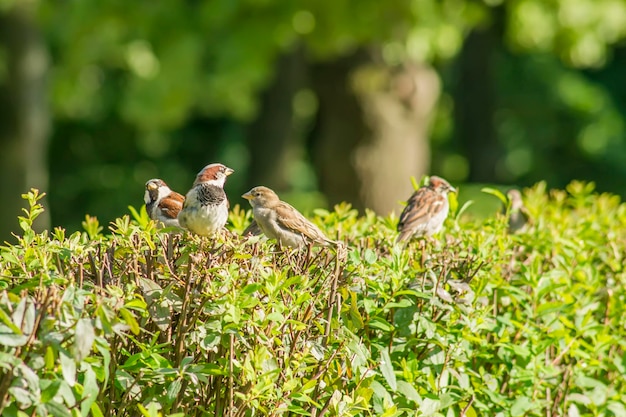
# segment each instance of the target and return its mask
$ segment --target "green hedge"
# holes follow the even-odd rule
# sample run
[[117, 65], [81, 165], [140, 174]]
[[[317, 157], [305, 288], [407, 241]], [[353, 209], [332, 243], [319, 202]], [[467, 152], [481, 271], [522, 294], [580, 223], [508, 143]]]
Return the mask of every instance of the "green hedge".
[[626, 208], [616, 196], [594, 194], [592, 184], [573, 183], [564, 191], [549, 191], [541, 183], [524, 194], [533, 223], [519, 234], [507, 234], [505, 218], [496, 214], [483, 221], [470, 221], [459, 214], [449, 216], [444, 233], [423, 245], [415, 241], [405, 248], [394, 246], [396, 218], [380, 218], [370, 212], [361, 217], [344, 204], [331, 212], [317, 211], [314, 220], [331, 236], [347, 242], [347, 250], [317, 249], [283, 253], [265, 239], [239, 237], [251, 214], [235, 208], [230, 218], [230, 232], [213, 240], [158, 230], [143, 211], [116, 220], [105, 235], [95, 218], [86, 217], [83, 231], [67, 236], [62, 229], [37, 234], [31, 230], [32, 221], [41, 211], [35, 190], [27, 195], [31, 207], [19, 222], [24, 231], [17, 244], [0, 247], [0, 416], [256, 416], [260, 415], [395, 416], [626, 416], [626, 335], [624, 258], [626, 251]]

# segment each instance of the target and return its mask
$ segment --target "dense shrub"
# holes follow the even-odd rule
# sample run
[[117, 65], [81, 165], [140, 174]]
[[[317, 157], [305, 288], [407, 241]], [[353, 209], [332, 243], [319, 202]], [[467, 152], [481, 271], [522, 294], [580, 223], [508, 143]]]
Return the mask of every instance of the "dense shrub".
[[524, 194], [533, 222], [519, 234], [507, 234], [505, 217], [496, 214], [482, 222], [451, 215], [441, 236], [423, 243], [416, 241], [404, 248], [393, 245], [395, 218], [380, 218], [369, 212], [361, 218], [347, 206], [337, 206], [333, 212], [319, 211], [315, 220], [333, 237], [345, 241], [347, 250], [313, 249], [283, 252], [265, 239], [239, 237], [251, 214], [235, 209], [231, 216], [231, 232], [212, 240], [157, 229], [143, 211], [116, 220], [105, 235], [95, 218], [86, 217], [83, 231], [67, 236], [62, 229], [36, 234], [30, 226], [41, 210], [36, 191], [27, 195], [31, 208], [19, 221], [23, 231], [18, 243], [0, 248], [0, 415], [5, 416], [157, 416], [252, 415], [503, 416], [626, 416], [625, 298], [623, 261], [626, 244], [626, 208], [616, 196], [594, 194], [591, 184], [572, 183], [566, 191], [547, 191], [542, 183]]

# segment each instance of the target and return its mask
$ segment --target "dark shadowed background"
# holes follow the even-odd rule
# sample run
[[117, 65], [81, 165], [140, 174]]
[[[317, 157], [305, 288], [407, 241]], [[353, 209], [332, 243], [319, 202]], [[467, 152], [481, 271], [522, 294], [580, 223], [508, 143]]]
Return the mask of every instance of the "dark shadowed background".
[[106, 223], [141, 205], [145, 181], [157, 176], [184, 194], [198, 171], [207, 163], [220, 161], [237, 170], [225, 186], [232, 204], [243, 203], [239, 196], [251, 186], [263, 184], [274, 188], [283, 197], [302, 209], [348, 201], [361, 210], [367, 206], [382, 214], [399, 210], [412, 189], [410, 177], [437, 173], [457, 185], [481, 183], [523, 186], [545, 179], [551, 187], [562, 187], [573, 179], [594, 180], [599, 190], [626, 193], [626, 2], [619, 0], [352, 0], [340, 1], [229, 0], [132, 0], [54, 1], [0, 0], [0, 242], [18, 229], [17, 216], [23, 203], [19, 195], [34, 186], [47, 192], [47, 212], [39, 227], [62, 226], [76, 231], [87, 213]]

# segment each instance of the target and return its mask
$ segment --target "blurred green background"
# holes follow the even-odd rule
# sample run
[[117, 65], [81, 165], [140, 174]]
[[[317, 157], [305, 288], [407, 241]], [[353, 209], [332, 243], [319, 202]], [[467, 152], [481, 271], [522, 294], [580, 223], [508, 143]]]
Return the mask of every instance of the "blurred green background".
[[348, 201], [358, 209], [371, 208], [380, 213], [398, 212], [411, 191], [410, 177], [436, 173], [467, 189], [478, 189], [475, 185], [526, 186], [545, 179], [550, 187], [562, 187], [573, 179], [595, 180], [598, 189], [624, 195], [626, 188], [626, 0], [298, 0], [132, 0], [66, 0], [62, 1], [0, 0], [0, 198], [0, 240], [6, 240], [18, 227], [16, 217], [23, 203], [18, 195], [33, 186], [47, 191], [47, 218], [41, 218], [40, 227], [62, 226], [75, 231], [88, 212], [106, 223], [143, 203], [144, 182], [158, 176], [179, 192], [186, 193], [199, 169], [217, 160], [237, 170], [225, 186], [232, 204], [249, 207], [238, 197], [251, 186], [265, 184], [302, 209]]

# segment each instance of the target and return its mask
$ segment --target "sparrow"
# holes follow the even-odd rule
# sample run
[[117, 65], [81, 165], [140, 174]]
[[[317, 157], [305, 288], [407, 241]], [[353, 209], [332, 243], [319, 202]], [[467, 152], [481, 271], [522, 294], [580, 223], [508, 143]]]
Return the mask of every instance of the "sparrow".
[[294, 248], [298, 248], [311, 243], [327, 246], [332, 244], [335, 245], [338, 243], [327, 238], [320, 229], [301, 214], [297, 209], [285, 202], [281, 201], [274, 191], [264, 186], [257, 186], [241, 196], [249, 201], [253, 209], [254, 220], [259, 227], [268, 238], [272, 238], [277, 240], [281, 246], [286, 246]]
[[515, 189], [511, 189], [507, 192], [508, 206], [503, 208], [503, 214], [507, 214], [508, 209], [508, 233], [515, 233], [524, 227], [529, 222], [529, 215], [527, 210], [523, 203], [522, 196], [519, 190]]
[[404, 241], [414, 237], [429, 236], [435, 234], [441, 229], [449, 211], [449, 204], [447, 196], [448, 192], [456, 192], [456, 189], [449, 184], [446, 180], [436, 176], [431, 176], [427, 185], [421, 187], [414, 192], [409, 199], [406, 206], [401, 214], [397, 229], [399, 233], [396, 242]]
[[145, 183], [146, 190], [144, 196], [144, 201], [146, 206], [146, 210], [150, 218], [161, 223], [167, 227], [180, 227], [177, 217], [183, 206], [184, 196], [170, 189], [168, 185], [161, 179], [151, 179]]
[[223, 188], [227, 177], [232, 174], [234, 170], [219, 163], [214, 163], [206, 166], [198, 173], [192, 187], [186, 195], [182, 209], [178, 215], [178, 219], [181, 226], [199, 235], [206, 236], [212, 235], [224, 227], [228, 219], [228, 215], [229, 203], [225, 192]]

